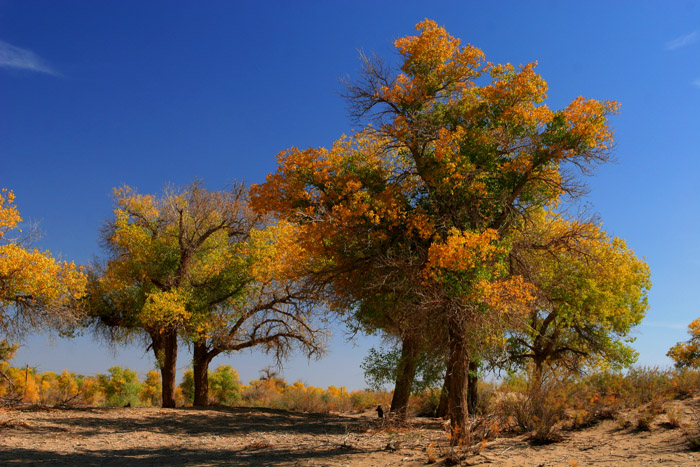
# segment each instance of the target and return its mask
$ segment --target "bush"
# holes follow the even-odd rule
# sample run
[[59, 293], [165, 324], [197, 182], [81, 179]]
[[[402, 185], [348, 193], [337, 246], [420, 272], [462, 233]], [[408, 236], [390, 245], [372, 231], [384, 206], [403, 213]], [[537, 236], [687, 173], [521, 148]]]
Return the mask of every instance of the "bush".
[[531, 433], [531, 439], [537, 443], [543, 443], [557, 439], [553, 433], [553, 429], [556, 423], [562, 419], [566, 410], [558, 404], [549, 405], [547, 399], [543, 392], [539, 391], [534, 391], [527, 395], [517, 394], [508, 396], [500, 401], [498, 410], [504, 415], [503, 419], [514, 419], [517, 426], [524, 431]]
[[679, 370], [674, 373], [671, 378], [671, 386], [674, 397], [678, 398], [681, 397], [689, 397], [695, 394], [700, 387], [700, 371], [695, 370], [683, 369], [684, 370]]
[[674, 428], [678, 428], [682, 426], [682, 422], [681, 418], [682, 412], [678, 407], [668, 405], [665, 409], [665, 413], [668, 419], [668, 425]]
[[496, 404], [496, 409], [500, 414], [500, 418], [505, 420], [513, 419], [519, 428], [531, 433], [531, 439], [534, 443], [541, 444], [551, 442], [559, 439], [554, 430], [556, 424], [564, 419], [568, 405], [567, 400], [567, 390], [570, 386], [565, 378], [558, 378], [552, 375], [540, 381], [529, 381], [525, 393], [511, 392], [502, 397]]
[[437, 412], [440, 400], [442, 389], [428, 388], [420, 393], [411, 396], [409, 404], [409, 408], [416, 416], [429, 417], [433, 417]]
[[292, 385], [285, 388], [284, 394], [280, 398], [278, 403], [280, 407], [289, 410], [316, 413], [327, 413], [329, 409], [328, 405], [323, 398], [324, 393], [322, 389], [311, 386], [307, 387], [302, 382], [297, 382]]
[[184, 398], [184, 404], [188, 405], [192, 405], [194, 401], [194, 379], [193, 370], [190, 368], [185, 371], [183, 376], [183, 380], [178, 387], [181, 391]]
[[220, 365], [214, 373], [210, 373], [209, 378], [209, 398], [212, 403], [231, 406], [241, 400], [241, 395], [240, 391], [241, 387], [238, 372], [228, 365]]
[[129, 369], [122, 369], [119, 365], [108, 369], [109, 375], [99, 374], [97, 378], [101, 389], [105, 396], [104, 405], [112, 407], [136, 406], [140, 405], [140, 401], [141, 385], [138, 380], [138, 375], [133, 371]]

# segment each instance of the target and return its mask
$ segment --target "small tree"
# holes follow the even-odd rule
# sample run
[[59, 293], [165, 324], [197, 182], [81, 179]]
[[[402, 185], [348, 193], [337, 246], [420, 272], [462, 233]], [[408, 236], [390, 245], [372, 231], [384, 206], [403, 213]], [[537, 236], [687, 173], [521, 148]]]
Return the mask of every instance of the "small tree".
[[209, 376], [210, 388], [210, 397], [215, 404], [221, 404], [230, 406], [241, 400], [240, 383], [238, 372], [228, 365], [221, 365]]
[[509, 359], [517, 363], [533, 362], [535, 380], [539, 380], [545, 367], [562, 366], [577, 373], [584, 368], [629, 366], [636, 360], [636, 353], [628, 344], [632, 339], [628, 337], [630, 330], [641, 322], [647, 309], [647, 290], [651, 287], [649, 267], [629, 250], [623, 240], [609, 236], [591, 221], [567, 220], [556, 214], [542, 212], [540, 216], [533, 216], [515, 245], [512, 255], [512, 266], [535, 286], [536, 300], [531, 301], [531, 309], [526, 319], [527, 325], [513, 331], [508, 338]]
[[148, 406], [157, 406], [161, 405], [161, 399], [162, 389], [161, 376], [159, 372], [155, 370], [151, 370], [147, 373], [146, 378], [142, 384], [142, 389], [139, 396], [141, 401]]
[[138, 194], [128, 186], [115, 190], [116, 203], [114, 217], [103, 231], [103, 241], [109, 254], [106, 265], [95, 266], [89, 285], [89, 297], [86, 304], [99, 329], [105, 330], [112, 339], [128, 339], [138, 335], [146, 336], [148, 348], [152, 349], [162, 375], [162, 402], [164, 407], [175, 407], [175, 377], [178, 337], [187, 335], [187, 329], [204, 328], [212, 308], [236, 297], [243, 290], [245, 282], [245, 259], [240, 253], [239, 240], [244, 240], [254, 221], [245, 215], [245, 189], [240, 185], [227, 192], [209, 192], [197, 182], [181, 192], [168, 187], [161, 198]]
[[138, 406], [140, 401], [139, 396], [142, 390], [141, 385], [139, 382], [137, 373], [129, 369], [124, 369], [119, 366], [108, 368], [109, 375], [98, 374], [98, 379], [101, 389], [105, 396], [105, 405], [113, 407]]

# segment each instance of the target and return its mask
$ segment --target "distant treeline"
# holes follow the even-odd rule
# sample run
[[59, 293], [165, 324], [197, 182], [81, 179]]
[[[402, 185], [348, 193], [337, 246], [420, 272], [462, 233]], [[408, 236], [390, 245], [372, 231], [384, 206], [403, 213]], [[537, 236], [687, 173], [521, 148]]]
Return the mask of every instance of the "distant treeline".
[[[161, 376], [158, 370], [150, 370], [142, 381], [135, 371], [117, 366], [109, 368], [107, 373], [94, 376], [84, 376], [65, 370], [59, 374], [51, 371], [39, 372], [32, 368], [14, 368], [7, 362], [0, 362], [0, 371], [4, 376], [0, 381], [0, 402], [16, 404], [37, 404], [51, 406], [93, 406], [124, 407], [161, 406]], [[387, 404], [391, 394], [381, 391], [361, 390], [349, 391], [344, 387], [329, 386], [325, 389], [306, 385], [301, 382], [289, 384], [273, 372], [264, 371], [260, 379], [253, 380], [247, 385], [241, 384], [237, 370], [227, 365], [222, 365], [209, 374], [210, 404], [231, 406], [236, 405], [259, 406], [309, 412], [352, 411], [362, 411], [380, 404]], [[193, 371], [185, 370], [183, 382], [177, 387], [176, 394], [178, 406], [192, 405], [194, 394]]]

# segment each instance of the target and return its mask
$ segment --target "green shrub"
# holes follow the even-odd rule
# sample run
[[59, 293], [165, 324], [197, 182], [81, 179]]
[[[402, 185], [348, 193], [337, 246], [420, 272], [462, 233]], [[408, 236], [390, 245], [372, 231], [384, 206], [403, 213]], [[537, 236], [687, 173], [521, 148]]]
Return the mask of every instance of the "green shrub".
[[101, 389], [105, 396], [104, 405], [112, 407], [136, 406], [140, 405], [140, 400], [141, 384], [139, 383], [137, 373], [129, 369], [122, 369], [119, 365], [108, 369], [109, 375], [98, 374], [98, 381]]
[[229, 365], [220, 365], [214, 373], [209, 373], [209, 397], [210, 401], [216, 404], [229, 405], [233, 405], [241, 400], [241, 387], [238, 372]]

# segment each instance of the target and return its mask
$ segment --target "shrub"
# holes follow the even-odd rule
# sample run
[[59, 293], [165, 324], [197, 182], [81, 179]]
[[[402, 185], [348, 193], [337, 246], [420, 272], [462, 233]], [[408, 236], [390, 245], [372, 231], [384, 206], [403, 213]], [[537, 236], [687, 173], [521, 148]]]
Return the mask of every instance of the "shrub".
[[672, 380], [673, 372], [670, 370], [661, 370], [657, 367], [633, 367], [628, 372], [625, 379], [628, 385], [628, 396], [627, 407], [634, 407], [654, 401], [661, 400], [672, 397]]
[[287, 386], [279, 401], [280, 408], [284, 408], [288, 410], [316, 413], [326, 413], [329, 411], [327, 403], [323, 399], [324, 393], [322, 389], [311, 386], [306, 387], [302, 382], [297, 382], [290, 386]]
[[140, 405], [139, 395], [141, 391], [141, 386], [138, 380], [138, 375], [133, 371], [129, 369], [122, 369], [119, 365], [108, 369], [109, 375], [99, 374], [97, 378], [102, 391], [105, 396], [104, 405], [113, 407], [136, 406]]
[[228, 405], [231, 406], [241, 400], [240, 385], [238, 372], [229, 365], [220, 365], [214, 373], [210, 373], [209, 378], [209, 395], [210, 401], [216, 404]]
[[642, 431], [651, 431], [651, 427], [654, 420], [662, 411], [662, 403], [658, 400], [654, 400], [641, 410], [638, 416], [636, 427], [637, 430]]
[[184, 404], [188, 405], [192, 405], [194, 400], [194, 379], [193, 370], [190, 368], [185, 371], [183, 376], [183, 380], [178, 387], [181, 391], [184, 398]]
[[678, 407], [669, 405], [665, 409], [665, 413], [668, 419], [668, 423], [671, 427], [675, 428], [679, 428], [682, 424], [681, 417], [682, 411]]
[[683, 369], [675, 372], [671, 378], [671, 385], [674, 397], [689, 397], [696, 393], [700, 387], [700, 371], [687, 369]]
[[497, 410], [503, 420], [513, 419], [519, 428], [531, 433], [532, 442], [540, 444], [554, 441], [558, 438], [554, 431], [555, 425], [564, 418], [568, 404], [567, 403], [566, 390], [569, 382], [564, 378], [557, 378], [554, 374], [550, 376], [540, 381], [529, 381], [525, 393], [511, 392], [500, 399], [497, 404]]
[[410, 398], [409, 407], [416, 416], [429, 417], [435, 416], [440, 401], [441, 389], [429, 388], [419, 393], [414, 395]]

